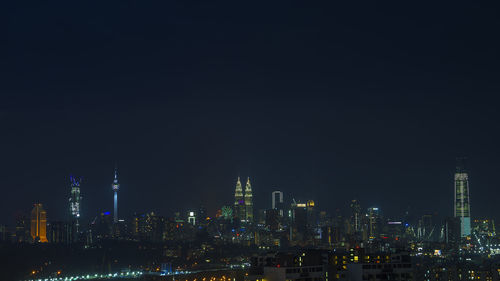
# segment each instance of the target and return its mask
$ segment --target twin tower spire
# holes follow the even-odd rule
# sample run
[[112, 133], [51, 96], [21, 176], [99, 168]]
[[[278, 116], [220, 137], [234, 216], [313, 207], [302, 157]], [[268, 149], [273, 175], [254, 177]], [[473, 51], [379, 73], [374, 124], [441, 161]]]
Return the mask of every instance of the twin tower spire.
[[253, 210], [252, 189], [249, 177], [246, 183], [245, 189], [245, 193], [243, 193], [242, 185], [239, 177], [238, 176], [235, 191], [234, 214], [236, 218], [245, 223], [253, 223]]

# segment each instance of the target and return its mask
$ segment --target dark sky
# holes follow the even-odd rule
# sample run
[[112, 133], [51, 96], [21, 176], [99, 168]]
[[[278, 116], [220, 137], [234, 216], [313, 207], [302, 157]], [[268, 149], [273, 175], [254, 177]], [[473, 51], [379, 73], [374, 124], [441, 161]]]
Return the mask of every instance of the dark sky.
[[231, 204], [236, 176], [252, 177], [257, 208], [270, 207], [270, 191], [277, 187], [284, 191], [287, 199], [315, 199], [322, 210], [346, 209], [349, 199], [358, 198], [364, 207], [377, 206], [394, 218], [409, 206], [414, 213], [437, 212], [443, 216], [452, 215], [453, 177], [456, 156], [467, 156], [470, 175], [472, 217], [499, 216], [495, 208], [499, 197], [500, 121], [499, 105], [500, 75], [500, 8], [477, 3], [455, 2], [448, 4], [358, 2], [354, 5], [308, 1], [225, 2], [215, 1], [108, 1], [76, 3], [70, 0], [3, 3], [0, 46], [0, 189], [0, 223], [11, 223], [16, 214], [29, 211], [34, 201], [43, 203], [51, 219], [64, 218], [68, 207], [68, 175], [72, 173], [83, 177], [84, 217], [91, 218], [100, 211], [112, 209], [111, 185], [115, 161], [119, 166], [121, 186], [119, 201], [122, 217], [136, 211], [156, 211], [166, 215], [202, 204], [207, 206], [211, 215], [222, 205]]

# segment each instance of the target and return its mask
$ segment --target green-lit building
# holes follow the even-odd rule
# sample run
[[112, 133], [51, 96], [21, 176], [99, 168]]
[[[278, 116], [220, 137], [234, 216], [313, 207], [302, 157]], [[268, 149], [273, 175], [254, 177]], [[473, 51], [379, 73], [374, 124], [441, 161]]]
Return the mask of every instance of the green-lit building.
[[458, 159], [457, 163], [458, 162], [455, 174], [454, 181], [455, 192], [454, 215], [455, 217], [460, 219], [460, 231], [461, 237], [466, 237], [471, 235], [471, 229], [470, 206], [469, 187], [468, 174], [465, 169], [463, 163], [463, 159]]

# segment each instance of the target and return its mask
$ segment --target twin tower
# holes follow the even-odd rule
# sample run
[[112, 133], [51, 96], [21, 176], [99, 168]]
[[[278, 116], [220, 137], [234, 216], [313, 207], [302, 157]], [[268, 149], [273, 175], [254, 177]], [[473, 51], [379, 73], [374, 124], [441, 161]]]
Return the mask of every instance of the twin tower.
[[234, 211], [233, 213], [235, 217], [243, 223], [253, 223], [253, 210], [252, 189], [249, 177], [247, 180], [244, 193], [243, 195], [242, 185], [239, 177], [238, 177], [235, 190], [235, 194]]

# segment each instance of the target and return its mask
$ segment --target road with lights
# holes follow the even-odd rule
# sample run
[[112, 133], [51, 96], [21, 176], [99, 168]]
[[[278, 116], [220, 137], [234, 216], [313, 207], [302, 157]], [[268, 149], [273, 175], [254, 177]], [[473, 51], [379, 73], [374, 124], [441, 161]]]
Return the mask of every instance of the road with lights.
[[72, 276], [60, 277], [47, 278], [35, 279], [29, 279], [25, 281], [64, 281], [87, 280], [92, 280], [115, 279], [125, 279], [123, 278], [132, 279], [142, 277], [143, 273], [139, 271], [136, 272], [123, 272], [119, 273], [101, 274], [92, 274]]
[[65, 281], [88, 280], [114, 280], [123, 279], [128, 280], [141, 278], [143, 280], [163, 280], [186, 281], [234, 281], [241, 278], [236, 278], [235, 274], [237, 271], [241, 271], [242, 268], [237, 269], [232, 266], [230, 268], [201, 270], [197, 271], [185, 271], [163, 272], [147, 272], [137, 271], [103, 274], [88, 274], [72, 276], [58, 277], [34, 279], [28, 279], [23, 281]]

